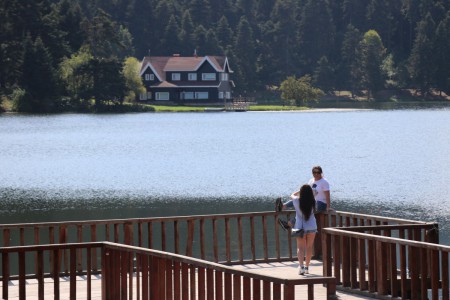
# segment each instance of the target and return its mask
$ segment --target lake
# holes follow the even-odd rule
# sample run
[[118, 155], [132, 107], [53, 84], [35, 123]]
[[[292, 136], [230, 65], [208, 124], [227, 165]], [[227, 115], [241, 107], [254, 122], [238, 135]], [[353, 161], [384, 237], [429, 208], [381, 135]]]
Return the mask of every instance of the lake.
[[313, 165], [321, 165], [331, 185], [332, 207], [337, 210], [440, 222], [441, 242], [450, 246], [450, 108], [422, 109], [315, 111], [302, 112], [182, 113], [20, 115], [0, 115], [0, 223], [123, 218], [272, 210], [274, 199], [279, 196], [288, 197], [290, 193], [309, 180]]

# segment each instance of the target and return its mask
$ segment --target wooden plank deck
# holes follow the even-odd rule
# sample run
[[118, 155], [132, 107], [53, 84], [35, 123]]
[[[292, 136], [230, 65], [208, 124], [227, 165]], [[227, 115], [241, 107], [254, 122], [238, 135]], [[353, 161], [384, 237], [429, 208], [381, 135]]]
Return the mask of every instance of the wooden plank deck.
[[[267, 263], [255, 264], [237, 265], [233, 266], [234, 268], [264, 275], [269, 275], [286, 279], [295, 279], [304, 277], [298, 274], [298, 262], [279, 262], [275, 263]], [[26, 289], [27, 299], [38, 299], [38, 287], [37, 280], [31, 279], [26, 279]], [[85, 276], [77, 276], [76, 284], [77, 286], [77, 295], [76, 299], [87, 299], [86, 290], [87, 281]], [[92, 292], [91, 299], [101, 299], [101, 275], [92, 275]], [[60, 277], [60, 299], [70, 299], [69, 277]], [[318, 261], [312, 261], [310, 265], [310, 274], [303, 276], [308, 277], [322, 276], [322, 262]], [[339, 291], [336, 292], [336, 299], [342, 300], [361, 299], [372, 299], [360, 295]], [[9, 282], [10, 288], [9, 293], [9, 299], [19, 299], [18, 281], [14, 280]], [[50, 278], [46, 278], [44, 291], [45, 295], [45, 299], [53, 299], [53, 280]], [[314, 285], [315, 294], [315, 299], [326, 299], [326, 288], [320, 285]], [[297, 286], [295, 294], [297, 299], [306, 299], [307, 291], [307, 286]], [[0, 281], [0, 291], [2, 284]], [[137, 282], [133, 280], [134, 284]]]

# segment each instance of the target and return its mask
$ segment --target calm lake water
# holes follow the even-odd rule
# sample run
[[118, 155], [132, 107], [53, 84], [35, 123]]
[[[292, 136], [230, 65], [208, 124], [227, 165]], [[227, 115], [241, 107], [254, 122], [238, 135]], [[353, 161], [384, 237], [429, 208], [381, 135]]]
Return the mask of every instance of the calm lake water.
[[440, 222], [441, 242], [450, 245], [450, 108], [434, 109], [374, 110], [289, 112], [207, 113], [158, 113], [95, 115], [73, 114], [28, 116], [18, 115], [0, 115], [0, 223], [119, 218], [271, 210], [276, 196], [287, 196], [309, 179], [312, 165], [321, 165], [332, 189], [332, 206], [339, 210]]

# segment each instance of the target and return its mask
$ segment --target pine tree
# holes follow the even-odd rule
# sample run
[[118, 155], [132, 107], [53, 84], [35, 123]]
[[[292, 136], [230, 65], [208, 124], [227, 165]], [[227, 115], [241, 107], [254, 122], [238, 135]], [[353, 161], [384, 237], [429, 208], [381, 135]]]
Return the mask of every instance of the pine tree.
[[429, 14], [418, 24], [418, 31], [409, 60], [409, 70], [413, 84], [421, 90], [422, 94], [427, 94], [432, 85], [436, 70], [436, 67], [434, 57], [434, 50], [433, 46], [435, 41], [435, 24], [430, 14]]
[[161, 44], [162, 49], [165, 49], [166, 52], [170, 54], [175, 54], [175, 53], [179, 54], [182, 49], [178, 34], [179, 34], [180, 30], [178, 24], [174, 15], [172, 15], [166, 28], [164, 34]]
[[186, 10], [183, 15], [181, 23], [180, 33], [179, 34], [179, 38], [182, 48], [182, 52], [186, 55], [190, 55], [194, 53], [195, 44], [194, 39], [194, 25], [191, 18], [189, 10]]
[[299, 33], [298, 37], [300, 54], [304, 63], [304, 72], [311, 74], [320, 58], [323, 56], [331, 57], [333, 54], [335, 35], [335, 30], [329, 9], [328, 2], [327, 0], [309, 0], [303, 8], [302, 15], [299, 26]]
[[26, 47], [25, 51], [23, 68], [20, 86], [24, 88], [28, 96], [26, 97], [27, 103], [22, 103], [19, 107], [19, 111], [36, 112], [49, 112], [57, 109], [58, 104], [56, 100], [59, 93], [56, 72], [51, 65], [53, 65], [51, 55], [39, 36], [34, 42], [31, 41], [31, 37], [28, 37], [25, 46]]
[[444, 91], [448, 95], [450, 95], [450, 30], [450, 10], [445, 17], [439, 24], [436, 30], [435, 55], [435, 63], [437, 67], [436, 75], [435, 80], [437, 87], [440, 91]]
[[236, 58], [235, 64], [237, 67], [237, 71], [239, 79], [240, 87], [239, 87], [241, 91], [251, 91], [255, 86], [256, 57], [255, 45], [253, 42], [253, 33], [247, 18], [244, 16], [242, 16], [237, 28], [236, 38], [234, 47], [234, 51]]
[[384, 83], [382, 68], [382, 64], [385, 57], [385, 49], [383, 45], [382, 41], [378, 33], [374, 30], [370, 30], [365, 33], [363, 38], [360, 44], [360, 51], [359, 53], [360, 57], [360, 61], [362, 69], [362, 76], [361, 78], [363, 87], [368, 90], [367, 96], [369, 98], [382, 88]]
[[334, 88], [335, 85], [334, 80], [335, 77], [334, 70], [328, 60], [326, 56], [324, 56], [317, 62], [317, 67], [314, 72], [313, 78], [313, 82], [317, 87], [326, 92], [330, 92], [335, 89]]
[[217, 25], [216, 30], [216, 34], [221, 47], [225, 49], [231, 45], [232, 45], [233, 33], [228, 22], [227, 18], [224, 16], [222, 16]]

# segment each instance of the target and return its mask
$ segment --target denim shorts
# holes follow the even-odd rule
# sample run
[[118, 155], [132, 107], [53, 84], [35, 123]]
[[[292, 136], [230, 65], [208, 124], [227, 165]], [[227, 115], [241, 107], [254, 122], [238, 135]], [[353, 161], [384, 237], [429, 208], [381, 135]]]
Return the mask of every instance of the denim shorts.
[[327, 210], [327, 204], [321, 201], [316, 201], [316, 212], [322, 212]]
[[305, 230], [305, 234], [313, 233], [317, 233], [318, 231], [315, 229], [311, 229], [313, 230]]

